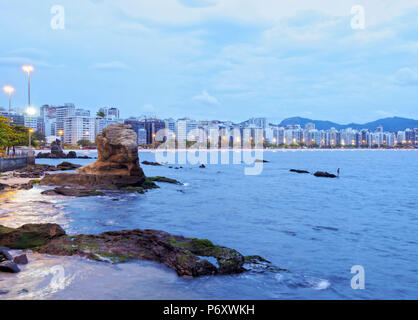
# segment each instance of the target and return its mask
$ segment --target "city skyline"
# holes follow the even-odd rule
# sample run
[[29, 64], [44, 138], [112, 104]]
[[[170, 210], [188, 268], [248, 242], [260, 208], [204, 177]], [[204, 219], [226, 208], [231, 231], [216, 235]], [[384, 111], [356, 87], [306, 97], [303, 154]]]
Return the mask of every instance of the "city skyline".
[[[65, 25], [63, 29], [53, 29], [50, 22], [56, 14], [50, 13], [56, 1], [46, 1], [41, 4], [28, 1], [13, 5], [0, 0], [0, 6], [8, 13], [0, 23], [2, 28], [10, 32], [0, 34], [0, 40], [4, 45], [0, 51], [0, 71], [8, 77], [2, 77], [0, 85], [13, 85], [16, 90], [13, 96], [13, 106], [26, 106], [26, 82], [19, 67], [24, 64], [33, 64], [36, 68], [33, 77], [32, 103], [39, 108], [46, 101], [57, 105], [65, 101], [72, 101], [78, 106], [92, 110], [106, 105], [118, 107], [124, 115], [144, 114], [180, 118], [186, 115], [200, 119], [228, 119], [238, 122], [254, 116], [268, 116], [275, 124], [286, 118], [296, 116], [329, 120], [341, 123], [358, 122], [362, 123], [390, 116], [418, 119], [418, 111], [416, 107], [418, 78], [416, 51], [418, 40], [410, 31], [417, 23], [416, 1], [399, 1], [390, 5], [373, 1], [365, 5], [366, 28], [362, 30], [354, 30], [349, 26], [353, 16], [351, 9], [357, 2], [344, 1], [338, 5], [324, 1], [318, 4], [290, 5], [267, 0], [241, 6], [235, 1], [165, 1], [164, 5], [170, 14], [155, 15], [153, 10], [164, 4], [158, 0], [152, 4], [142, 1], [77, 1], [61, 4], [65, 10]], [[7, 97], [3, 95], [0, 105], [7, 108]]]

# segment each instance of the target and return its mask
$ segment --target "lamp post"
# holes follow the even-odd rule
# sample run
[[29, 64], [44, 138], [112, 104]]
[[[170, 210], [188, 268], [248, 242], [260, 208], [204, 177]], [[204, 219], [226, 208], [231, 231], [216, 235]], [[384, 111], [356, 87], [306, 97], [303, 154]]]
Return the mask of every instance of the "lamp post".
[[11, 118], [11, 97], [13, 93], [16, 90], [11, 86], [4, 86], [3, 90], [5, 90], [3, 91], [9, 95], [9, 111], [8, 115], [9, 117], [9, 121]]
[[34, 71], [34, 67], [30, 65], [26, 65], [22, 67], [22, 70], [27, 73], [28, 77], [28, 106], [32, 105], [31, 104], [30, 93], [30, 73]]
[[64, 131], [62, 130], [60, 130], [59, 129], [58, 134], [61, 138], [61, 141], [62, 143]]
[[29, 106], [26, 111], [27, 115], [28, 115], [29, 127], [29, 132], [28, 136], [29, 142], [29, 154], [31, 151], [31, 135], [32, 131], [31, 124], [31, 117], [35, 115], [36, 113], [36, 109], [33, 107]]

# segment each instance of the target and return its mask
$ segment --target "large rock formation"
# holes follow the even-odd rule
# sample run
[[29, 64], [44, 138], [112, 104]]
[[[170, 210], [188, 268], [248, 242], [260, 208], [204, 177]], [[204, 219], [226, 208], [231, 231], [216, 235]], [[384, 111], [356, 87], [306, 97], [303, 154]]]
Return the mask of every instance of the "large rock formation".
[[131, 126], [118, 123], [109, 126], [103, 130], [103, 132], [96, 137], [96, 141], [98, 153], [98, 160], [77, 170], [79, 174], [97, 174], [99, 175], [106, 174], [126, 176], [135, 176], [144, 175], [139, 165], [137, 135], [131, 128]]
[[43, 153], [41, 152], [37, 154], [36, 158], [49, 158], [56, 159], [67, 158], [74, 159], [72, 158], [77, 158], [77, 154], [73, 151], [71, 151], [67, 154], [64, 152], [61, 146], [61, 141], [57, 139], [51, 143], [51, 152], [49, 153]]
[[46, 185], [110, 189], [131, 186], [141, 186], [145, 180], [144, 174], [139, 165], [138, 153], [137, 136], [130, 126], [118, 123], [109, 126], [103, 130], [103, 132], [96, 137], [96, 141], [98, 149], [98, 160], [95, 162], [80, 168], [73, 174], [59, 174], [49, 175], [42, 179], [40, 185]]
[[[17, 229], [7, 228], [0, 225], [0, 245], [5, 245], [10, 248], [22, 249], [29, 248], [40, 253], [63, 256], [79, 256], [94, 260], [113, 263], [118, 263], [136, 260], [145, 260], [161, 263], [176, 271], [178, 275], [193, 277], [220, 274], [237, 274], [250, 270], [261, 271], [265, 270], [276, 271], [282, 271], [266, 260], [258, 256], [244, 256], [236, 250], [221, 246], [214, 245], [211, 241], [204, 239], [187, 238], [156, 230], [128, 230], [107, 232], [100, 234], [67, 236], [60, 226], [51, 224], [45, 225], [25, 225]], [[217, 262], [210, 262], [211, 258]]]

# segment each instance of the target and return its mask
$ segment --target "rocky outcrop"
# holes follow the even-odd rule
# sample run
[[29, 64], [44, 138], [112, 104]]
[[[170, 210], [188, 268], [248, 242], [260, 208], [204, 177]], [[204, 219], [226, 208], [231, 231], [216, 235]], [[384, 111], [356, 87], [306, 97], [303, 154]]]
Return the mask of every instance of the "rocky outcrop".
[[[162, 231], [152, 230], [128, 230], [107, 232], [96, 235], [83, 235], [67, 236], [59, 225], [26, 225], [17, 229], [13, 229], [0, 226], [0, 245], [7, 245], [11, 248], [17, 248], [22, 249], [22, 237], [26, 239], [25, 246], [44, 254], [64, 256], [79, 256], [94, 260], [112, 263], [120, 263], [135, 260], [152, 261], [163, 264], [176, 271], [179, 276], [195, 277], [208, 275], [227, 274], [237, 274], [247, 271], [248, 266], [257, 266], [258, 270], [262, 267], [266, 270], [277, 270], [266, 260], [258, 256], [244, 256], [236, 250], [221, 246], [214, 245], [211, 241], [174, 235]], [[215, 258], [217, 263], [210, 263], [209, 258]], [[29, 237], [28, 230], [32, 232]]]
[[315, 171], [314, 176], [318, 177], [333, 178], [337, 178], [337, 176], [333, 174], [327, 172], [323, 172], [319, 171], [317, 172], [316, 173]]
[[103, 130], [103, 132], [96, 137], [96, 142], [98, 150], [98, 160], [92, 163], [78, 169], [76, 173], [67, 174], [61, 173], [47, 176], [42, 179], [40, 185], [46, 185], [76, 187], [81, 187], [93, 189], [116, 189], [131, 186], [140, 188], [145, 181], [145, 177], [143, 172], [139, 165], [137, 138], [136, 134], [129, 125], [125, 125], [121, 123], [117, 123], [109, 126]]
[[79, 169], [77, 173], [84, 174], [127, 176], [143, 176], [143, 172], [139, 165], [137, 138], [136, 134], [129, 125], [125, 125], [121, 123], [116, 123], [105, 128], [102, 133], [96, 137], [96, 141], [98, 152], [98, 160]]
[[53, 239], [61, 236], [65, 235], [65, 231], [58, 225], [54, 224], [26, 224], [17, 229], [9, 228], [0, 225], [0, 246], [2, 246], [13, 249], [25, 249], [34, 248], [42, 246], [46, 244]]
[[36, 158], [41, 159], [39, 158], [56, 159], [74, 159], [78, 158], [83, 159], [90, 159], [90, 157], [86, 156], [82, 156], [78, 157], [76, 152], [75, 151], [71, 151], [66, 154], [63, 150], [61, 146], [61, 141], [57, 139], [53, 142], [51, 144], [51, 152], [44, 153], [40, 152], [37, 154]]

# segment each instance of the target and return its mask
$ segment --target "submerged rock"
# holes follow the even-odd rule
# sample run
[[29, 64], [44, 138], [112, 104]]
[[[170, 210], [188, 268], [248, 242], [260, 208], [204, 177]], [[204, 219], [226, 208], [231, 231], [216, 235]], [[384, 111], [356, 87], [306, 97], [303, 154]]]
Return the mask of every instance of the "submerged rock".
[[61, 188], [57, 187], [57, 188], [50, 190], [43, 191], [41, 194], [44, 195], [58, 195], [65, 196], [80, 197], [84, 197], [97, 196], [104, 195], [104, 193], [102, 192], [90, 189], [69, 188]]
[[[16, 229], [8, 228], [0, 226], [0, 244], [6, 244], [11, 248], [23, 249], [30, 248], [40, 253], [63, 256], [79, 256], [94, 260], [112, 263], [120, 263], [135, 260], [143, 260], [161, 263], [176, 271], [179, 276], [195, 277], [208, 275], [225, 274], [236, 274], [248, 271], [244, 266], [250, 263], [262, 267], [271, 265], [268, 261], [258, 256], [245, 257], [236, 250], [221, 246], [214, 245], [211, 241], [205, 239], [187, 238], [156, 230], [128, 230], [107, 232], [96, 235], [83, 235], [67, 236], [60, 226], [50, 225], [26, 225]], [[207, 260], [212, 257], [217, 261], [216, 266]], [[22, 238], [26, 239], [24, 244]]]
[[156, 176], [158, 177], [150, 177], [146, 178], [148, 179], [155, 182], [160, 182], [174, 184], [181, 185], [182, 183], [174, 179], [172, 179], [160, 176]]
[[290, 172], [298, 173], [303, 174], [308, 174], [311, 172], [304, 170], [290, 169]]
[[315, 171], [314, 176], [318, 177], [333, 178], [337, 178], [337, 176], [333, 174], [327, 172], [323, 172], [319, 171], [317, 172], [316, 173]]

